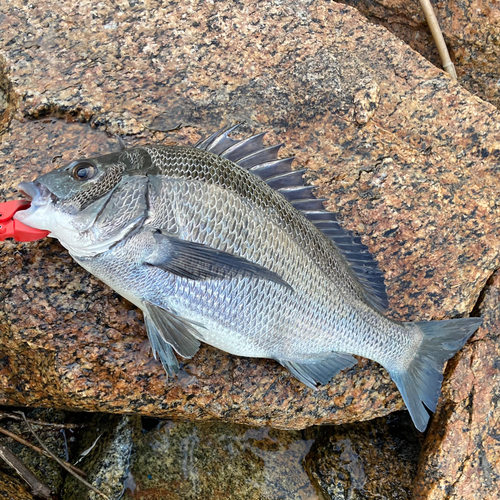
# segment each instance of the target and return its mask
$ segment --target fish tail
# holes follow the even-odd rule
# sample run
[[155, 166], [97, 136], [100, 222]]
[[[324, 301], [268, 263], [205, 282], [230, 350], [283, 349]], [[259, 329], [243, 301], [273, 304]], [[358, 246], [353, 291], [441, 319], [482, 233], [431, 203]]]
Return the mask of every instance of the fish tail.
[[449, 359], [461, 348], [482, 323], [482, 318], [467, 318], [450, 320], [410, 323], [408, 327], [416, 327], [425, 335], [415, 355], [405, 369], [388, 369], [389, 373], [396, 384], [417, 429], [423, 433], [430, 417], [424, 405], [431, 411], [435, 412], [440, 394], [443, 377], [444, 364]]

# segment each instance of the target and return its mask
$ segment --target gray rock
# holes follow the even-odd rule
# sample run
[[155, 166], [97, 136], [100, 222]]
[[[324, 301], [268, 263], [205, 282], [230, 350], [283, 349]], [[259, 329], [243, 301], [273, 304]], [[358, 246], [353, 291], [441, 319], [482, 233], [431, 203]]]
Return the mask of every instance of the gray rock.
[[[86, 481], [103, 493], [111, 500], [118, 500], [123, 496], [130, 467], [130, 458], [132, 450], [134, 429], [141, 424], [139, 417], [101, 415], [95, 414], [86, 419], [84, 432], [80, 435], [78, 441], [79, 449], [73, 462], [87, 474]], [[102, 497], [89, 489], [72, 476], [68, 475], [64, 485], [63, 496], [64, 500], [96, 500]]]
[[319, 500], [301, 463], [312, 443], [315, 432], [281, 431], [265, 428], [256, 429], [243, 426], [217, 423], [203, 423], [159, 422], [157, 426], [148, 432], [141, 432], [135, 435], [130, 484], [135, 486], [126, 492], [124, 499], [148, 498], [148, 494], [160, 498], [168, 498], [174, 500], [197, 500], [203, 498], [215, 500], [276, 500], [280, 499]]
[[413, 500], [412, 483], [416, 474], [420, 447], [419, 437], [406, 414], [395, 413], [390, 416], [362, 423], [332, 427], [322, 429], [315, 443], [305, 459], [305, 466], [313, 482], [322, 493], [324, 498], [330, 500]]

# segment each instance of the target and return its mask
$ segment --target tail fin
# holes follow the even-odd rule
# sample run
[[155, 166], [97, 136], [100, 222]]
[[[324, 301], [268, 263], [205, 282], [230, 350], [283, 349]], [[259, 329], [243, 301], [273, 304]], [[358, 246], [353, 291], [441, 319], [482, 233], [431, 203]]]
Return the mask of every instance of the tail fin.
[[398, 388], [414, 423], [418, 430], [424, 432], [430, 417], [423, 404], [434, 413], [440, 395], [443, 376], [444, 363], [449, 359], [459, 350], [482, 323], [482, 318], [473, 318], [412, 323], [424, 333], [424, 338], [417, 352], [406, 371], [389, 370], [391, 376]]

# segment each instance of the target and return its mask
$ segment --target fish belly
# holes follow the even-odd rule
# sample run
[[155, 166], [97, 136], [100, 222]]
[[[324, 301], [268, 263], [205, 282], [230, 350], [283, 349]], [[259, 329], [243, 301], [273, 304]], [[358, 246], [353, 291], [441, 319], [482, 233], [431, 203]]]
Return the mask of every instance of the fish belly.
[[140, 261], [132, 262], [129, 254], [133, 241], [116, 246], [111, 250], [93, 258], [76, 260], [85, 268], [135, 305], [142, 308], [145, 300], [164, 308], [175, 311], [178, 315], [192, 322], [199, 333], [199, 340], [229, 353], [242, 356], [270, 358], [303, 362], [312, 362], [324, 358], [333, 352], [355, 354], [375, 360], [385, 365], [390, 364], [390, 358], [402, 356], [408, 342], [408, 334], [402, 326], [385, 318], [365, 304], [352, 304], [341, 295], [335, 285], [319, 273], [313, 277], [319, 281], [304, 289], [299, 287], [289, 288], [274, 282], [248, 277], [224, 280], [193, 280], [182, 278], [154, 267], [143, 265]]

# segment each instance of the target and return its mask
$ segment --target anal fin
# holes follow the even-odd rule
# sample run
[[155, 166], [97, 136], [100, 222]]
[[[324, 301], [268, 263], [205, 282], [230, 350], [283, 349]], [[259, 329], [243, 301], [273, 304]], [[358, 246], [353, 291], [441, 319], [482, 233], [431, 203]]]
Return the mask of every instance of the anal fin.
[[318, 383], [325, 385], [339, 372], [355, 365], [357, 361], [352, 355], [341, 353], [332, 353], [326, 358], [321, 359], [315, 362], [301, 363], [292, 361], [278, 360], [281, 365], [288, 369], [292, 375], [309, 387], [316, 389]]

